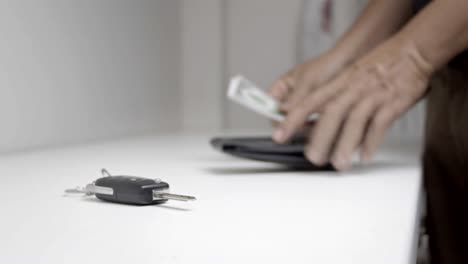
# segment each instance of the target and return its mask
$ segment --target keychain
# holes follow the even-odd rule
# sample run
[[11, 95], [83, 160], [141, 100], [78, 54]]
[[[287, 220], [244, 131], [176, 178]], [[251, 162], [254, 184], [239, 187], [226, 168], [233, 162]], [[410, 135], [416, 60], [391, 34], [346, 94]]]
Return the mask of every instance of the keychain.
[[75, 194], [79, 193], [88, 196], [94, 195], [99, 199], [109, 202], [136, 205], [148, 205], [165, 203], [169, 200], [186, 201], [192, 201], [197, 199], [191, 196], [173, 194], [169, 193], [169, 184], [158, 179], [153, 179], [131, 176], [112, 176], [105, 168], [101, 172], [103, 177], [90, 184], [83, 188], [81, 186], [74, 189], [67, 189], [65, 192], [69, 194]]

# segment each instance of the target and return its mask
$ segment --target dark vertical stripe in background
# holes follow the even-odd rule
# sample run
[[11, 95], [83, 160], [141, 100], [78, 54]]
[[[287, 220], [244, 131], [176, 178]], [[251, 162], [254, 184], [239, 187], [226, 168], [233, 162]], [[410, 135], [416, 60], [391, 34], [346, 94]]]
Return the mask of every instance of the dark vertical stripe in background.
[[322, 31], [326, 33], [331, 33], [332, 28], [333, 12], [333, 0], [327, 0], [323, 3], [322, 12], [322, 24], [321, 22]]

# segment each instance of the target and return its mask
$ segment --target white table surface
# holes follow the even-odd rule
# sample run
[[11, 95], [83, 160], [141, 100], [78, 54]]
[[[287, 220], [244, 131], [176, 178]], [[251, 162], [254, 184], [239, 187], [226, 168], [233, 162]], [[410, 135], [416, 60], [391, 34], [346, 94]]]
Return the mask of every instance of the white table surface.
[[[374, 164], [358, 167], [347, 173], [289, 171], [275, 165], [233, 158], [214, 151], [209, 145], [207, 136], [155, 136], [29, 152], [0, 156], [1, 189], [0, 194], [0, 263], [113, 263], [196, 263], [340, 263], [379, 264], [413, 263], [422, 188], [417, 151], [383, 150]], [[63, 195], [64, 189], [85, 184], [97, 179], [103, 166], [114, 174], [127, 174], [162, 179], [170, 183], [173, 193], [195, 195], [199, 200], [190, 203], [172, 202], [159, 206], [138, 207], [106, 203], [93, 198], [69, 197]]]

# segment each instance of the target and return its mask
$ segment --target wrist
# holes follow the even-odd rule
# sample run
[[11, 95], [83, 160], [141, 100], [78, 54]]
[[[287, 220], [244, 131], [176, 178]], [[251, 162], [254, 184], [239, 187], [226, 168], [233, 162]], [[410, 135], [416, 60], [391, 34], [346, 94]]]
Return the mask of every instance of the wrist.
[[425, 50], [423, 45], [418, 45], [418, 41], [411, 37], [407, 37], [403, 35], [398, 35], [391, 39], [391, 40], [405, 57], [409, 58], [414, 64], [420, 72], [423, 75], [428, 77], [435, 73], [439, 67], [435, 61], [431, 60], [431, 56], [428, 55], [426, 50]]
[[434, 73], [445, 65], [453, 58], [468, 47], [468, 17], [465, 15], [468, 10], [468, 1], [457, 1], [434, 1], [430, 4], [422, 11], [395, 36], [402, 44], [407, 53], [410, 54], [419, 67], [429, 75]]

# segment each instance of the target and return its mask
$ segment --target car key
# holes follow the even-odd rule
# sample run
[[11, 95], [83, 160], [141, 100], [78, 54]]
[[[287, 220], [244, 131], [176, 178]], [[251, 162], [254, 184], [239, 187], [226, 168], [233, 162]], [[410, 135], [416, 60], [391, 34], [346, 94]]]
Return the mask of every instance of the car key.
[[113, 176], [105, 169], [101, 170], [103, 177], [90, 184], [83, 188], [79, 187], [66, 190], [65, 192], [70, 194], [77, 193], [81, 193], [89, 196], [94, 195], [99, 199], [109, 202], [137, 205], [148, 205], [165, 203], [169, 200], [188, 201], [196, 200], [196, 198], [191, 196], [173, 194], [169, 193], [169, 184], [158, 179], [153, 179], [131, 176]]

